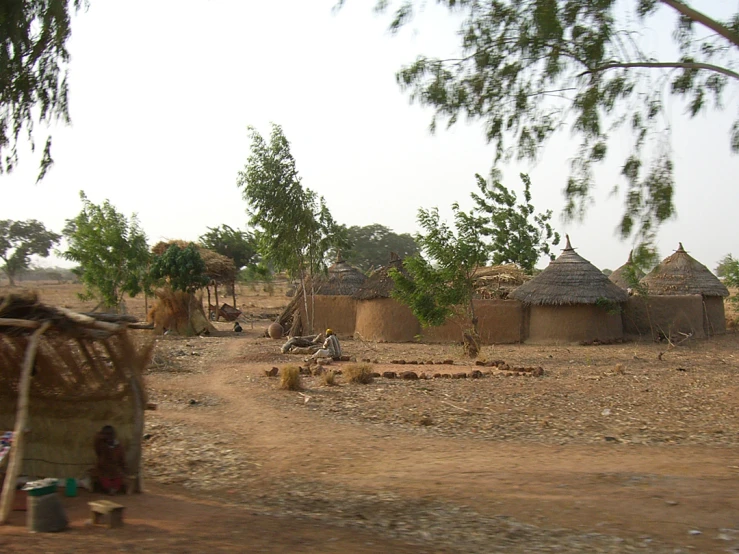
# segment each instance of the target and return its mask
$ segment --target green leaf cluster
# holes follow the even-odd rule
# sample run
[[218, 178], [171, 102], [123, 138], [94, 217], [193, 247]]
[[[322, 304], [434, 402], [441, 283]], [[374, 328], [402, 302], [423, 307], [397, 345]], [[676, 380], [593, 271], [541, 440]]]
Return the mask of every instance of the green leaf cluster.
[[154, 282], [165, 282], [175, 291], [180, 291], [191, 293], [206, 286], [210, 281], [206, 271], [206, 266], [195, 244], [189, 243], [184, 249], [173, 243], [161, 256], [155, 256], [150, 268], [149, 277]]
[[47, 258], [53, 245], [59, 242], [61, 235], [47, 230], [42, 222], [32, 219], [24, 221], [0, 220], [0, 258], [4, 263], [1, 268], [8, 278], [11, 286], [15, 284], [14, 280], [17, 274], [29, 267], [31, 254]]
[[213, 228], [208, 227], [208, 232], [204, 234], [200, 237], [200, 244], [204, 247], [227, 257], [233, 260], [237, 270], [240, 270], [249, 265], [256, 263], [258, 258], [256, 241], [253, 234], [247, 231], [236, 230], [226, 224]]
[[[70, 58], [66, 45], [71, 33], [70, 14], [87, 4], [87, 0], [3, 0], [0, 4], [0, 174], [12, 171], [18, 163], [18, 140], [23, 131], [27, 134], [31, 147], [35, 150], [33, 135], [35, 125], [39, 123], [49, 124], [58, 121], [69, 123], [67, 69]], [[51, 155], [51, 135], [46, 139], [42, 154], [38, 179], [42, 178], [53, 163]]]
[[[731, 254], [728, 254], [722, 258], [716, 269], [716, 273], [727, 287], [739, 289], [739, 259], [734, 258]], [[739, 293], [735, 293], [730, 297], [730, 301], [739, 303]]]
[[419, 252], [419, 248], [414, 239], [409, 233], [397, 234], [387, 227], [379, 224], [373, 224], [365, 226], [352, 226], [347, 229], [347, 238], [352, 247], [342, 253], [346, 261], [365, 272], [387, 264], [390, 252], [394, 252], [401, 258], [407, 258]]
[[292, 276], [306, 276], [325, 270], [328, 252], [333, 248], [346, 249], [349, 245], [346, 236], [346, 228], [334, 220], [323, 197], [319, 197], [313, 190], [303, 187], [288, 141], [279, 125], [273, 124], [269, 141], [265, 140], [254, 127], [250, 127], [251, 151], [244, 169], [238, 173], [237, 184], [247, 202], [251, 225], [255, 230], [254, 234], [258, 251], [263, 261], [279, 271], [285, 270]]
[[81, 190], [80, 197], [84, 206], [76, 217], [67, 221], [63, 231], [69, 247], [61, 256], [80, 265], [75, 272], [85, 286], [85, 292], [81, 297], [87, 299], [96, 298], [107, 308], [118, 308], [125, 294], [132, 297], [141, 292], [146, 281], [150, 256], [146, 235], [140, 226], [135, 213], [130, 219], [121, 214], [107, 199], [100, 205], [93, 204]]
[[[534, 160], [557, 131], [567, 128], [580, 142], [565, 185], [566, 213], [571, 218], [582, 217], [592, 200], [595, 166], [607, 159], [609, 144], [622, 139], [616, 132], [621, 128], [631, 135], [631, 148], [622, 160], [620, 180], [614, 189], [623, 193], [624, 209], [619, 228], [623, 237], [633, 236], [647, 244], [653, 243], [655, 228], [675, 215], [674, 198], [675, 177], [671, 146], [670, 96], [683, 100], [688, 117], [723, 108], [723, 99], [739, 86], [739, 11], [724, 22], [696, 10], [678, 0], [439, 0], [449, 11], [463, 16], [459, 31], [461, 54], [457, 58], [445, 59], [422, 56], [396, 73], [399, 85], [415, 101], [436, 110], [431, 123], [432, 132], [442, 120], [450, 127], [462, 117], [483, 122], [488, 141], [494, 145], [496, 163], [514, 158]], [[644, 49], [640, 34], [648, 19], [661, 5], [676, 15], [675, 32], [659, 42], [673, 41], [680, 52], [676, 59], [659, 60]], [[395, 32], [410, 21], [423, 0], [376, 0], [377, 11], [393, 10], [390, 28]], [[729, 150], [739, 153], [739, 118], [730, 129]]]

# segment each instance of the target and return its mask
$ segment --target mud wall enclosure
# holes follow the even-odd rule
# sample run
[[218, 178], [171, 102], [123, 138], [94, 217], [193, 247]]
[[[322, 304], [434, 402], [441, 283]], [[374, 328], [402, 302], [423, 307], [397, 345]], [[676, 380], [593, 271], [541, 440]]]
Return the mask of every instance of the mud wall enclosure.
[[[623, 314], [623, 322], [624, 332], [628, 335], [635, 335], [656, 337], [661, 333], [668, 336], [680, 333], [692, 333], [695, 338], [705, 338], [703, 297], [699, 295], [654, 296], [645, 297], [637, 296], [630, 297], [625, 306]], [[723, 312], [723, 302], [721, 308]]]
[[394, 342], [412, 342], [421, 332], [421, 325], [408, 307], [391, 298], [378, 298], [369, 300], [358, 300], [356, 307], [356, 322], [355, 333], [364, 340]]
[[705, 316], [705, 326], [704, 330], [707, 335], [726, 334], [726, 322], [724, 305], [724, 301], [723, 297], [717, 296], [703, 297]]
[[[315, 333], [322, 332], [329, 327], [338, 335], [353, 335], [355, 331], [355, 325], [357, 317], [357, 300], [349, 296], [315, 295], [312, 301], [310, 295], [307, 300], [309, 314], [314, 314], [313, 329]], [[310, 318], [306, 316], [305, 303], [300, 304], [300, 314], [304, 332], [308, 334], [310, 326]]]
[[[475, 312], [478, 318], [478, 327], [480, 338], [482, 344], [503, 344], [520, 342], [523, 336], [524, 308], [520, 302], [513, 300], [482, 299], [473, 301]], [[432, 342], [461, 342], [463, 329], [467, 326], [462, 321], [457, 320], [448, 322], [442, 326], [423, 329], [422, 334], [425, 341]]]
[[576, 304], [559, 306], [533, 305], [528, 308], [529, 312], [528, 334], [526, 342], [543, 344], [568, 343], [597, 340], [607, 342], [623, 338], [623, 327], [621, 314], [611, 314], [599, 306], [588, 304]]

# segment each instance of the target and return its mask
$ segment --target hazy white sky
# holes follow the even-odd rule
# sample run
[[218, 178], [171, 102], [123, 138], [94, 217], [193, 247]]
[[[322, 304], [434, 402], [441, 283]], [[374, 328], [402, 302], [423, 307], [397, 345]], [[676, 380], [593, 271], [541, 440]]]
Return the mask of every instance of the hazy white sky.
[[[469, 208], [475, 173], [489, 173], [494, 149], [485, 143], [481, 124], [463, 124], [429, 135], [430, 111], [411, 104], [395, 83], [394, 72], [420, 54], [445, 55], [454, 53], [456, 23], [433, 2], [413, 24], [394, 37], [386, 32], [388, 18], [373, 14], [374, 0], [350, 0], [338, 14], [331, 11], [336, 0], [92, 0], [90, 9], [74, 17], [71, 50], [70, 95], [72, 126], [53, 128], [55, 166], [43, 182], [34, 186], [38, 160], [24, 153], [17, 171], [1, 177], [0, 219], [39, 219], [58, 232], [81, 208], [77, 192], [83, 189], [95, 204], [107, 198], [124, 214], [137, 213], [151, 243], [164, 239], [196, 240], [206, 229], [224, 223], [244, 229], [248, 216], [235, 178], [248, 157], [247, 125], [253, 125], [268, 136], [270, 121], [283, 125], [305, 185], [325, 196], [335, 219], [348, 225], [384, 224], [397, 232], [415, 232], [417, 208], [437, 206], [447, 215], [453, 201]], [[686, 119], [679, 104], [672, 106], [678, 218], [659, 231], [660, 255], [669, 255], [681, 240], [688, 252], [712, 269], [725, 253], [739, 254], [736, 226], [739, 157], [729, 154], [728, 132], [739, 105], [736, 86], [726, 98], [726, 112]], [[538, 164], [503, 167], [505, 185], [520, 192], [519, 170], [531, 173], [533, 201], [538, 210], [553, 209], [557, 231], [569, 233], [579, 253], [601, 268], [615, 268], [625, 261], [631, 243], [619, 241], [615, 229], [622, 211], [622, 199], [608, 196], [617, 179], [622, 156], [614, 155], [598, 174], [597, 202], [583, 224], [564, 225], [559, 218], [569, 158], [576, 144], [565, 132], [550, 143]], [[672, 16], [666, 12], [647, 31], [660, 49], [672, 30]], [[714, 16], [737, 10], [735, 1], [705, 0], [693, 4]], [[35, 135], [41, 145], [45, 136], [41, 127]]]

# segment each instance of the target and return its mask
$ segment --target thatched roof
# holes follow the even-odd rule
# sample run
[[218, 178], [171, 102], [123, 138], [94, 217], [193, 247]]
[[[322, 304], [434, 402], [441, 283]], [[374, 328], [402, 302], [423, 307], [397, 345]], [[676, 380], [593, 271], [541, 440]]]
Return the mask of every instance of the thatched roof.
[[629, 255], [627, 262], [612, 272], [609, 278], [615, 284], [623, 289], [629, 289], [632, 285], [628, 277], [630, 271], [632, 272], [634, 277], [638, 280], [642, 279], [645, 275], [643, 271], [633, 264], [633, 251], [629, 253]]
[[391, 268], [396, 268], [403, 272], [405, 272], [401, 259], [395, 253], [391, 253], [391, 259], [389, 264], [378, 269], [370, 275], [362, 286], [355, 292], [354, 297], [361, 300], [366, 300], [378, 298], [389, 298], [394, 288], [394, 282], [388, 273]]
[[0, 429], [13, 429], [22, 368], [31, 333], [43, 332], [39, 339], [29, 385], [29, 406], [32, 431], [27, 440], [23, 471], [31, 475], [76, 475], [95, 465], [94, 453], [91, 448], [92, 438], [102, 425], [114, 424], [121, 441], [128, 446], [127, 454], [132, 471], [137, 471], [146, 397], [142, 372], [148, 363], [153, 343], [138, 348], [127, 330], [131, 317], [108, 314], [82, 314], [42, 304], [34, 294], [0, 296]]
[[725, 297], [729, 295], [729, 291], [711, 271], [688, 254], [680, 243], [677, 251], [665, 259], [640, 281], [646, 287], [649, 293], [655, 295], [675, 295], [698, 294], [705, 296], [716, 296]]
[[347, 263], [339, 254], [335, 263], [328, 268], [327, 276], [317, 280], [316, 287], [317, 294], [338, 296], [343, 295], [349, 296], [354, 294], [365, 282], [367, 278], [361, 271]]
[[553, 261], [538, 275], [512, 292], [511, 297], [524, 303], [540, 305], [594, 304], [601, 299], [614, 302], [625, 302], [628, 298], [627, 293], [612, 282], [596, 267], [574, 251], [567, 236], [566, 247], [557, 259]]
[[[218, 284], [223, 283], [230, 283], [234, 281], [236, 276], [236, 268], [232, 259], [205, 248], [193, 242], [198, 250], [206, 266], [206, 272], [210, 279]], [[157, 255], [161, 255], [173, 244], [185, 249], [190, 243], [186, 241], [178, 240], [171, 240], [169, 241], [161, 241], [152, 248], [152, 252]]]
[[483, 298], [507, 298], [513, 290], [533, 278], [524, 272], [520, 267], [512, 263], [478, 268], [474, 274], [474, 286], [476, 296]]

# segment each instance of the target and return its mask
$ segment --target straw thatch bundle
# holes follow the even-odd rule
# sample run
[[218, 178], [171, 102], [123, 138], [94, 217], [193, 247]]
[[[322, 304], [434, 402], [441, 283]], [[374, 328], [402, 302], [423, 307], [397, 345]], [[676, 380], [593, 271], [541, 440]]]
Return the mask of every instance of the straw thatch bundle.
[[357, 289], [353, 296], [357, 299], [362, 300], [368, 300], [378, 298], [389, 298], [394, 288], [394, 282], [388, 273], [391, 268], [396, 268], [405, 273], [406, 271], [403, 266], [402, 261], [395, 253], [391, 253], [391, 259], [389, 264], [378, 269], [368, 277], [362, 286]]
[[81, 477], [96, 462], [91, 440], [104, 424], [115, 425], [121, 442], [126, 446], [129, 466], [134, 474], [139, 472], [143, 426], [143, 411], [147, 403], [142, 373], [148, 362], [153, 344], [138, 348], [127, 331], [131, 317], [106, 314], [81, 314], [41, 304], [35, 294], [0, 296], [0, 430], [16, 429], [16, 436], [23, 435], [17, 446], [22, 456], [13, 469], [26, 475], [61, 477]]
[[174, 291], [166, 285], [164, 288], [155, 292], [157, 299], [147, 315], [147, 321], [153, 323], [156, 332], [160, 333], [169, 330], [179, 335], [188, 336], [210, 334], [216, 330], [206, 316], [202, 302], [202, 294], [198, 295], [182, 291]]
[[481, 298], [499, 298], [504, 299], [508, 297], [513, 290], [533, 278], [524, 272], [520, 267], [515, 264], [511, 263], [478, 268], [474, 274], [474, 283], [475, 295]]
[[630, 289], [633, 285], [630, 279], [630, 273], [637, 281], [642, 279], [645, 275], [643, 271], [633, 264], [633, 251], [630, 251], [628, 259], [626, 263], [615, 270], [609, 275], [609, 279], [618, 286], [623, 289]]
[[547, 305], [595, 304], [601, 301], [624, 302], [628, 299], [627, 293], [612, 282], [596, 267], [576, 253], [572, 247], [568, 236], [566, 246], [561, 255], [536, 277], [519, 287], [510, 296], [526, 304]]
[[[206, 272], [209, 278], [216, 284], [227, 283], [233, 283], [236, 277], [236, 268], [233, 260], [227, 257], [199, 245], [195, 244], [206, 266]], [[186, 248], [190, 243], [180, 240], [172, 240], [168, 241], [161, 241], [152, 248], [152, 252], [157, 255], [161, 255], [172, 245], [176, 245], [182, 248]]]
[[709, 269], [690, 256], [684, 249], [681, 242], [677, 251], [665, 259], [640, 281], [652, 295], [680, 295], [697, 294], [706, 297], [725, 297], [729, 295], [729, 291]]

